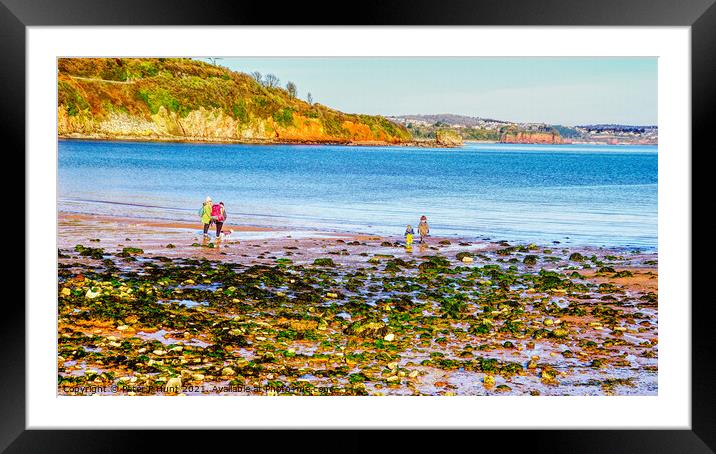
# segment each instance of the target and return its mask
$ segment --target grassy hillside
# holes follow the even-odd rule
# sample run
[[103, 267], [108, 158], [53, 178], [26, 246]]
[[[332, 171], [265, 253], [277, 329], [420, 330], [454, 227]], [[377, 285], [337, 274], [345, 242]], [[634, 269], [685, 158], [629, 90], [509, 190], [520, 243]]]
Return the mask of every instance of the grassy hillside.
[[92, 59], [70, 58], [58, 60], [58, 134], [65, 137], [140, 138], [151, 140], [191, 140], [269, 142], [379, 142], [398, 143], [411, 141], [411, 135], [405, 128], [379, 116], [345, 114], [319, 104], [310, 104], [293, 96], [284, 88], [263, 86], [249, 75], [195, 60], [167, 58], [152, 59], [112, 58]]

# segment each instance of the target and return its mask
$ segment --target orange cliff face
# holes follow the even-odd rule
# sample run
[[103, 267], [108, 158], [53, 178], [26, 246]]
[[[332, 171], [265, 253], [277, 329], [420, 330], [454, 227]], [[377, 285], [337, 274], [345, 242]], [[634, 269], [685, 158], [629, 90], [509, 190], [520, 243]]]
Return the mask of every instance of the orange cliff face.
[[560, 135], [556, 133], [544, 132], [534, 132], [524, 131], [526, 132], [507, 133], [502, 135], [500, 142], [505, 143], [534, 144], [563, 144], [564, 141]]

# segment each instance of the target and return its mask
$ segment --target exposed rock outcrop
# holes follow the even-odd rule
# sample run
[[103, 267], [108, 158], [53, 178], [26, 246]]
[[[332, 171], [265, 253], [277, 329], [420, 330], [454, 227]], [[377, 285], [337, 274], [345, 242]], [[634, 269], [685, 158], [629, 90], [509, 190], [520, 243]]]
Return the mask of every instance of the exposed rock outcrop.
[[463, 146], [463, 138], [455, 131], [447, 129], [436, 130], [436, 141], [439, 146], [446, 147], [459, 147]]
[[563, 140], [557, 131], [547, 132], [519, 131], [514, 132], [510, 131], [502, 134], [500, 140], [501, 143], [537, 144], [562, 144]]

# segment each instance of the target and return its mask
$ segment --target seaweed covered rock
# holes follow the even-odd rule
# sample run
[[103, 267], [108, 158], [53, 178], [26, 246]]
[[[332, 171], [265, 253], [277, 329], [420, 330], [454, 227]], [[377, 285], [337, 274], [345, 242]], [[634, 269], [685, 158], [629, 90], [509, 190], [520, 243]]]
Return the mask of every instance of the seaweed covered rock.
[[318, 266], [331, 267], [335, 267], [336, 265], [334, 261], [330, 258], [318, 258], [314, 260], [313, 265]]
[[97, 248], [87, 247], [79, 244], [75, 246], [74, 250], [82, 256], [86, 256], [97, 259], [102, 259], [105, 251], [101, 248]]
[[486, 335], [490, 333], [493, 329], [493, 324], [487, 320], [477, 323], [471, 324], [468, 330], [469, 333], [477, 335]]
[[424, 262], [420, 264], [418, 268], [421, 273], [431, 272], [443, 272], [449, 269], [450, 263], [448, 260], [443, 257], [437, 256], [428, 256]]
[[495, 384], [495, 380], [494, 376], [490, 375], [485, 375], [483, 378], [483, 385], [488, 388], [494, 386]]
[[344, 330], [345, 334], [354, 335], [361, 337], [372, 338], [384, 338], [388, 332], [388, 327], [382, 322], [375, 320], [360, 320], [353, 323], [347, 328]]
[[400, 267], [393, 261], [388, 261], [390, 262], [387, 262], [385, 267], [383, 271], [391, 273], [396, 273], [400, 271]]
[[562, 279], [560, 275], [553, 271], [540, 270], [539, 274], [532, 278], [534, 283], [535, 289], [542, 291], [547, 291], [555, 289], [559, 289], [564, 287], [570, 282], [566, 279]]
[[394, 304], [394, 309], [399, 312], [405, 312], [409, 311], [414, 307], [414, 303], [413, 298], [409, 295], [398, 295], [393, 298]]
[[541, 371], [540, 378], [543, 383], [553, 385], [558, 384], [557, 378], [559, 373], [553, 367], [547, 366]]
[[116, 255], [119, 257], [130, 257], [133, 255], [143, 254], [144, 252], [143, 250], [139, 248], [129, 247], [124, 247], [121, 252]]

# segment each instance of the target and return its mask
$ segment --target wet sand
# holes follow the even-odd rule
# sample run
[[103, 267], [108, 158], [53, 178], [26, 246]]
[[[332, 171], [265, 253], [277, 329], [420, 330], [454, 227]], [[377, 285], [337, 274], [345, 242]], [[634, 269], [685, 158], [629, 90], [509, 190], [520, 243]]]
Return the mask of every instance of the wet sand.
[[[169, 222], [164, 222], [135, 218], [104, 216], [96, 216], [84, 214], [66, 213], [59, 213], [58, 218], [60, 227], [73, 225], [77, 226], [81, 225], [87, 229], [98, 228], [120, 228], [124, 231], [139, 228], [152, 228], [154, 234], [170, 233], [173, 229], [192, 230], [201, 230], [202, 226], [200, 222], [183, 222], [179, 221]], [[246, 232], [272, 231], [276, 229], [266, 227], [239, 225], [235, 225], [227, 221], [223, 226], [223, 230], [232, 230]], [[150, 233], [148, 229], [144, 233]], [[212, 231], [216, 230], [212, 226]]]
[[657, 255], [592, 248], [563, 248], [558, 245], [525, 245], [436, 237], [407, 249], [401, 239], [333, 232], [294, 231], [227, 225], [234, 233], [220, 242], [202, 239], [200, 224], [151, 222], [145, 220], [60, 214], [58, 233], [59, 263], [58, 394], [172, 394], [455, 395], [657, 395]]

